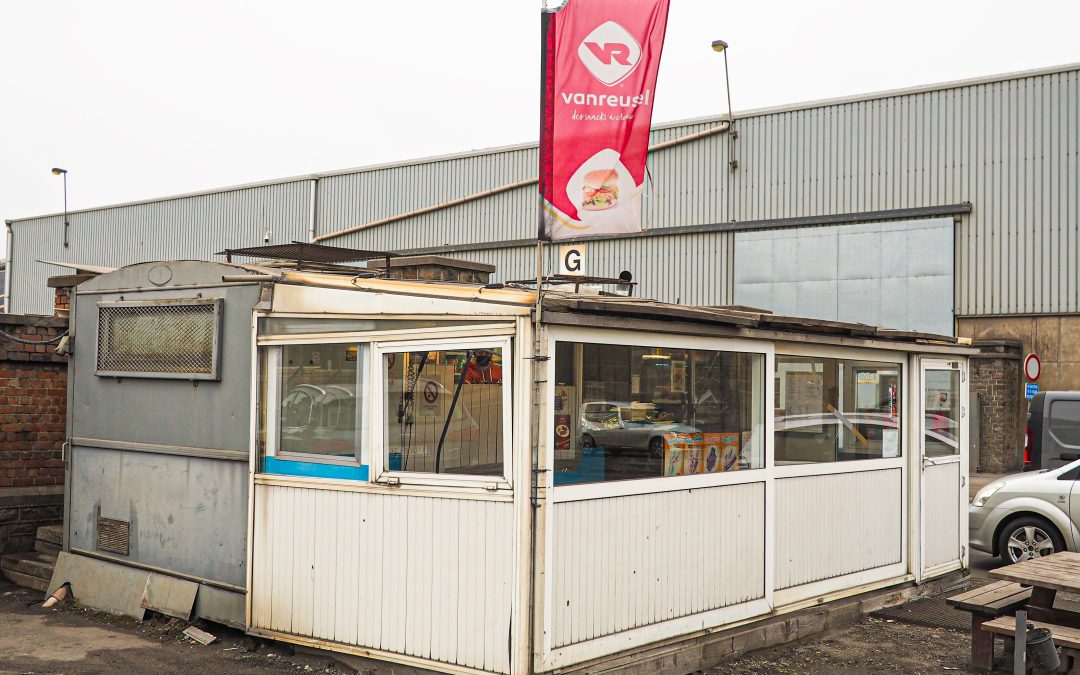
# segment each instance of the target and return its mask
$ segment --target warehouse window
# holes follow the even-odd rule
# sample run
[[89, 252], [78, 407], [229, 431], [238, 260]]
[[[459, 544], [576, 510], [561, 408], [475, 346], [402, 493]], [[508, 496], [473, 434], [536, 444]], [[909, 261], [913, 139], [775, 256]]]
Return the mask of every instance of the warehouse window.
[[415, 345], [382, 353], [383, 383], [383, 469], [390, 472], [460, 476], [504, 477], [509, 450], [509, 423], [510, 396], [508, 340], [494, 341], [459, 341]]
[[364, 358], [367, 346], [358, 344], [321, 343], [317, 344], [296, 344], [264, 348], [262, 404], [260, 408], [261, 440], [266, 450], [263, 468], [267, 472], [346, 478], [367, 478], [366, 467], [361, 467], [361, 433], [363, 428]]
[[558, 342], [556, 348], [555, 373], [556, 381], [553, 413], [555, 473], [555, 485], [727, 472], [763, 468], [764, 354], [588, 343]]
[[901, 453], [900, 364], [799, 356], [777, 356], [776, 360], [775, 385], [775, 457], [777, 464], [823, 462], [899, 457]]

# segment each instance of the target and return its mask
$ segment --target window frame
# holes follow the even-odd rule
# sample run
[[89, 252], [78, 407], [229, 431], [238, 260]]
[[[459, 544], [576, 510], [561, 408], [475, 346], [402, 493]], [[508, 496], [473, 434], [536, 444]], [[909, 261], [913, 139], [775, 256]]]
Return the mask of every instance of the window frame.
[[[223, 310], [224, 298], [218, 297], [178, 297], [147, 300], [103, 300], [96, 303], [94, 361], [94, 372], [97, 377], [115, 378], [166, 379], [192, 381], [221, 381]], [[101, 312], [111, 309], [145, 309], [179, 307], [205, 307], [211, 307], [212, 336], [211, 345], [211, 366], [208, 372], [181, 372], [157, 370], [127, 371], [101, 369], [101, 355], [103, 347], [107, 346], [104, 339], [105, 330]]]
[[[513, 368], [514, 354], [513, 334], [500, 336], [466, 336], [408, 340], [385, 340], [372, 342], [369, 367], [375, 375], [371, 380], [370, 393], [372, 417], [378, 419], [371, 431], [370, 456], [371, 482], [386, 485], [410, 485], [467, 488], [480, 488], [490, 491], [512, 490], [513, 486], [513, 467], [514, 451], [513, 436], [514, 408], [513, 403], [514, 378]], [[439, 474], [427, 472], [397, 471], [387, 468], [385, 457], [386, 450], [385, 443], [386, 424], [384, 419], [386, 400], [385, 391], [388, 374], [382, 366], [385, 355], [393, 353], [476, 349], [485, 347], [502, 349], [502, 415], [503, 459], [502, 474], [498, 476], [459, 474]]]
[[770, 410], [773, 393], [773, 379], [770, 375], [775, 367], [775, 344], [772, 340], [737, 337], [712, 337], [688, 335], [552, 325], [548, 332], [548, 353], [553, 356], [547, 363], [546, 410], [541, 426], [543, 437], [537, 441], [542, 444], [547, 468], [554, 468], [554, 416], [550, 414], [555, 402], [555, 355], [557, 342], [571, 342], [651, 348], [701, 350], [762, 355], [762, 377], [760, 393], [763, 465], [757, 469], [678, 476], [664, 476], [555, 486], [553, 480], [549, 481], [550, 499], [555, 503], [703, 488], [748, 483], [767, 482], [773, 467], [773, 417]]
[[[272, 460], [308, 464], [321, 464], [360, 469], [371, 464], [365, 460], [365, 436], [369, 433], [370, 415], [368, 406], [358, 405], [358, 422], [360, 426], [356, 435], [356, 446], [351, 457], [324, 455], [281, 450], [280, 410], [283, 399], [280, 378], [280, 369], [283, 350], [290, 345], [332, 344], [337, 345], [358, 345], [356, 391], [361, 392], [369, 367], [370, 343], [364, 341], [332, 339], [324, 342], [277, 343], [258, 346], [259, 350], [265, 350], [266, 386], [265, 401], [260, 401], [266, 408], [266, 444], [260, 460], [267, 458]], [[265, 471], [265, 465], [260, 462], [260, 473], [274, 473]], [[352, 480], [364, 480], [361, 478], [352, 478]], [[271, 378], [272, 373], [279, 375]]]
[[[904, 426], [910, 423], [910, 407], [916, 399], [912, 399], [910, 353], [898, 351], [859, 347], [815, 345], [812, 349], [803, 344], [777, 342], [775, 352], [777, 359], [784, 357], [820, 358], [853, 361], [861, 361], [894, 364], [898, 367], [900, 390], [898, 410], [900, 414], [899, 456], [827, 462], [805, 462], [786, 464], [775, 464], [775, 425], [770, 423], [769, 456], [770, 463], [775, 465], [774, 478], [786, 478], [825, 474], [854, 472], [899, 467], [906, 469], [912, 448], [909, 429]], [[769, 378], [773, 385], [770, 390], [775, 392], [775, 362]], [[773, 399], [769, 401], [770, 419], [775, 422]]]

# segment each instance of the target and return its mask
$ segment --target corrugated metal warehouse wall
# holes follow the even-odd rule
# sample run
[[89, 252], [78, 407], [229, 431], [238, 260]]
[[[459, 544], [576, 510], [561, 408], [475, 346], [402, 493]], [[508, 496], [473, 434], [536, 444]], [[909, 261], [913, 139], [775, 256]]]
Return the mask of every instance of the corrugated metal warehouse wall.
[[[1080, 228], [1076, 187], [1080, 172], [1080, 64], [1041, 71], [748, 113], [736, 120], [735, 173], [727, 172], [729, 137], [719, 134], [655, 152], [648, 161], [652, 183], [646, 188], [646, 221], [652, 229], [917, 208], [971, 202], [974, 209], [957, 223], [956, 306], [957, 315], [1080, 312], [1080, 287], [1075, 252]], [[170, 257], [182, 237], [193, 245], [181, 255], [205, 257], [227, 243], [260, 243], [259, 207], [245, 213], [199, 196], [208, 209], [194, 218], [165, 220], [146, 204], [72, 215], [73, 231], [82, 218], [102, 221], [96, 245], [114, 252], [107, 260], [80, 238], [69, 252], [60, 247], [58, 219], [15, 222], [13, 291], [17, 311], [46, 311], [43, 271], [29, 273], [18, 266], [36, 258], [98, 262]], [[322, 176], [317, 182], [316, 233], [322, 235], [536, 176], [536, 146], [517, 146], [500, 150], [368, 168]], [[449, 250], [455, 256], [499, 263], [498, 279], [533, 277], [535, 259], [521, 240], [536, 236], [536, 186], [530, 185], [453, 207], [330, 239], [323, 243], [400, 251], [486, 243], [488, 251]], [[707, 259], [710, 253], [685, 251], [706, 244], [718, 255], [731, 249], [731, 233], [714, 233], [708, 238], [642, 238], [640, 258], [600, 260], [596, 254], [627, 255], [621, 244], [594, 244], [590, 274], [629, 268], [643, 282], [641, 293], [661, 299], [716, 304], [733, 301], [727, 260]], [[296, 209], [273, 203], [273, 240], [304, 237], [309, 223], [304, 183], [291, 183], [298, 192]], [[654, 144], [710, 128], [720, 119], [680, 123], [653, 130]], [[162, 248], [152, 248], [140, 233], [157, 228]], [[725, 270], [712, 283], [699, 266]], [[156, 207], [170, 213], [181, 200], [164, 200]], [[190, 238], [172, 228], [191, 227]]]
[[36, 261], [72, 262], [111, 267], [163, 259], [223, 260], [212, 255], [223, 248], [261, 243], [265, 231], [270, 229], [274, 243], [307, 239], [312, 181], [295, 181], [69, 213], [69, 248], [63, 246], [63, 216], [57, 215], [14, 222], [11, 258], [13, 266], [13, 312], [52, 314], [52, 289], [45, 287], [48, 277], [71, 272], [60, 267], [42, 264]]

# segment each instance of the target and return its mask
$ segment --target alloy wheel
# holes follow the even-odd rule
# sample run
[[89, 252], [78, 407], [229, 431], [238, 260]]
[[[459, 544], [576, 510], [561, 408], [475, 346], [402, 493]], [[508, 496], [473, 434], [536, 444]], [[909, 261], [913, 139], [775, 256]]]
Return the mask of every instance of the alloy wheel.
[[1007, 542], [1008, 554], [1011, 561], [1016, 562], [1038, 558], [1055, 553], [1055, 546], [1052, 538], [1046, 531], [1039, 527], [1030, 525], [1026, 525], [1013, 531]]

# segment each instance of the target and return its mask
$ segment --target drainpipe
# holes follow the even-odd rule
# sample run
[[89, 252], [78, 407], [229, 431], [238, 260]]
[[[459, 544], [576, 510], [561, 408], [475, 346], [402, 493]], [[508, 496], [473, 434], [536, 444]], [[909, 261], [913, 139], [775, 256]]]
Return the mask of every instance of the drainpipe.
[[12, 288], [13, 256], [13, 221], [7, 220], [5, 222], [7, 230], [6, 249], [6, 257], [4, 293], [5, 297], [3, 311], [6, 313], [13, 313], [12, 302]]
[[318, 183], [320, 179], [317, 177], [311, 181], [310, 206], [308, 232], [308, 243], [315, 243], [316, 239], [316, 225], [317, 207]]

